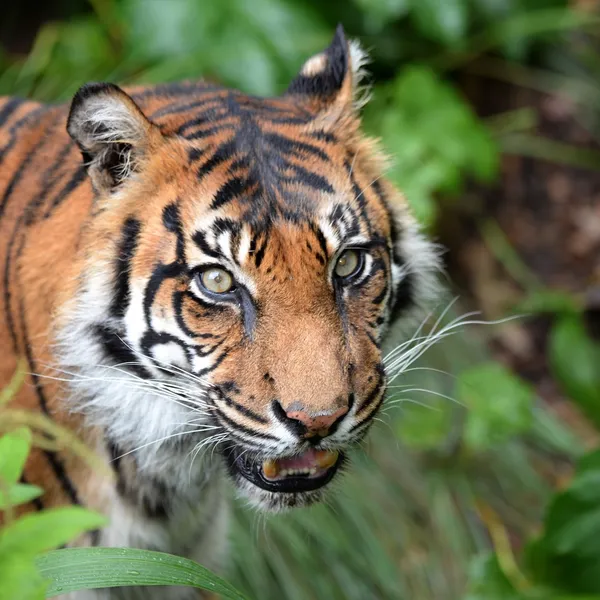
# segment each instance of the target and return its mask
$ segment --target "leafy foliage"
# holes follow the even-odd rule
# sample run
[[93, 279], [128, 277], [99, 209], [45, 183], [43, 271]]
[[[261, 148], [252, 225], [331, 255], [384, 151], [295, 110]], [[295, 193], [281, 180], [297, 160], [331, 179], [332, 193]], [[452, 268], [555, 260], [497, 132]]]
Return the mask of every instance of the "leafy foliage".
[[35, 499], [42, 494], [42, 490], [34, 486], [18, 483], [31, 447], [32, 437], [31, 432], [24, 427], [0, 437], [0, 515], [6, 523], [0, 529], [0, 600], [40, 600], [45, 597], [47, 583], [41, 576], [34, 563], [36, 556], [43, 552], [60, 546], [88, 530], [102, 526], [105, 521], [103, 517], [92, 512], [78, 507], [73, 507], [48, 510], [15, 518], [13, 512], [15, 507]]
[[[24, 371], [21, 365], [16, 372], [11, 382], [0, 394], [0, 413], [9, 431], [0, 437], [0, 583], [0, 600], [41, 600], [64, 592], [84, 589], [130, 585], [176, 585], [191, 586], [220, 593], [224, 598], [243, 600], [243, 596], [229, 584], [194, 562], [165, 554], [147, 551], [79, 548], [46, 554], [66, 544], [85, 532], [103, 527], [107, 523], [104, 516], [77, 506], [53, 508], [22, 514], [15, 518], [15, 509], [41, 496], [44, 492], [39, 487], [20, 482], [35, 437], [27, 426], [10, 430], [11, 420], [16, 414], [40, 429], [57, 435], [71, 451], [91, 460], [91, 467], [101, 465], [90, 450], [82, 450], [82, 444], [44, 417], [10, 408], [9, 404], [22, 383]], [[52, 448], [51, 439], [45, 438], [45, 446]]]
[[584, 412], [595, 425], [600, 429], [600, 345], [592, 341], [586, 332], [582, 317], [577, 314], [565, 314], [560, 317], [553, 328], [550, 340], [550, 359], [553, 370], [558, 380], [562, 385], [569, 396]]
[[388, 174], [404, 193], [422, 222], [431, 225], [435, 221], [436, 211], [435, 193], [455, 194], [460, 192], [465, 177], [471, 175], [483, 181], [489, 181], [496, 175], [498, 157], [496, 148], [489, 133], [451, 86], [443, 82], [435, 72], [425, 66], [410, 66], [400, 72], [393, 82], [378, 88], [375, 98], [366, 109], [365, 120], [367, 130], [382, 138], [385, 147], [393, 157], [393, 167]]
[[526, 562], [527, 570], [525, 574], [519, 572], [511, 578], [500, 564], [501, 551], [479, 557], [472, 564], [470, 591], [464, 600], [598, 600], [600, 596], [600, 499], [600, 451], [596, 450], [587, 455], [581, 460], [575, 477], [567, 489], [557, 494], [551, 502], [544, 520], [544, 531], [527, 547]]
[[498, 363], [489, 362], [463, 371], [458, 377], [458, 398], [463, 401], [467, 408], [467, 412], [464, 439], [467, 446], [474, 451], [481, 451], [506, 440], [514, 435], [526, 432], [530, 429], [533, 416], [532, 410], [533, 392], [530, 387]]

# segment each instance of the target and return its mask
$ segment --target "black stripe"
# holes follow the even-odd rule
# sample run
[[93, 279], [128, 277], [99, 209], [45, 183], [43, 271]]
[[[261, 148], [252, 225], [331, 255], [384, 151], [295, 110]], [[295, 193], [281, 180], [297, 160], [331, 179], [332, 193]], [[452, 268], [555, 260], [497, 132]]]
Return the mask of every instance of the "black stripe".
[[149, 98], [174, 98], [188, 94], [201, 94], [206, 92], [224, 90], [221, 86], [215, 85], [202, 80], [188, 82], [166, 83], [157, 85], [134, 94], [132, 94], [132, 98], [136, 101], [140, 101]]
[[336, 136], [329, 132], [322, 130], [317, 130], [309, 133], [310, 136], [316, 139], [325, 141], [329, 143], [337, 143], [337, 139]]
[[227, 405], [235, 409], [242, 414], [248, 418], [262, 424], [268, 424], [269, 420], [265, 418], [246, 407], [240, 404], [228, 396], [221, 392], [221, 399], [224, 400]]
[[295, 178], [291, 177], [283, 176], [280, 178], [282, 182], [291, 183], [300, 183], [305, 186], [310, 187], [318, 191], [333, 194], [335, 190], [326, 178], [299, 165], [285, 161], [282, 161], [284, 169], [289, 169], [295, 174]]
[[23, 99], [14, 97], [10, 99], [4, 104], [0, 110], [0, 127], [3, 126], [10, 117], [17, 109], [20, 106], [25, 102]]
[[218, 348], [222, 346], [226, 339], [225, 337], [212, 345], [206, 344], [194, 346], [193, 350], [194, 354], [200, 358], [206, 357], [215, 352]]
[[214, 249], [209, 245], [207, 241], [205, 232], [198, 231], [193, 234], [192, 239], [204, 254], [213, 258], [220, 258], [221, 256], [220, 252]]
[[267, 440], [271, 440], [278, 441], [278, 438], [269, 434], [254, 431], [236, 422], [225, 415], [219, 408], [215, 406], [215, 414], [217, 414], [219, 419], [222, 420], [230, 426], [234, 431], [237, 430], [251, 437]]
[[226, 141], [218, 147], [211, 158], [207, 160], [204, 164], [199, 167], [197, 174], [198, 179], [202, 179], [213, 171], [218, 166], [224, 162], [231, 159], [235, 149], [235, 144], [233, 140]]
[[372, 304], [375, 305], [380, 305], [386, 297], [388, 292], [388, 287], [386, 283], [383, 288], [381, 292], [372, 300]]
[[186, 262], [185, 251], [185, 238], [178, 205], [176, 201], [164, 207], [162, 217], [165, 228], [169, 231], [176, 234], [177, 238], [176, 251], [176, 262], [182, 265]]
[[[149, 115], [149, 119], [156, 119], [165, 116], [189, 111], [196, 108], [205, 107], [211, 103], [215, 103], [215, 107], [219, 106], [222, 99], [221, 95], [211, 95], [215, 90], [207, 90], [207, 97], [205, 97], [184, 103], [171, 103], [157, 110]], [[186, 122], [185, 126], [190, 122]]]
[[202, 148], [194, 147], [188, 150], [188, 160], [190, 164], [196, 161], [200, 158], [205, 155], [206, 151], [206, 148]]
[[378, 378], [376, 383], [373, 389], [359, 408], [356, 414], [357, 417], [365, 411], [375, 401], [382, 390], [385, 387], [386, 381], [383, 367], [380, 363], [376, 368], [378, 374]]
[[130, 370], [138, 376], [145, 379], [151, 378], [151, 375], [145, 367], [139, 364], [139, 359], [127, 344], [123, 340], [120, 334], [104, 324], [98, 324], [91, 327], [91, 332], [102, 346], [107, 357], [111, 359], [118, 365], [125, 369]]
[[196, 374], [197, 377], [202, 377], [215, 370], [223, 361], [228, 355], [228, 350], [224, 350], [211, 366], [200, 370]]
[[[16, 222], [8, 244], [7, 245], [3, 277], [3, 282], [4, 292], [3, 296], [6, 321], [11, 338], [14, 354], [20, 354], [18, 346], [16, 331], [14, 320], [13, 312], [11, 308], [12, 292], [12, 287], [10, 283], [10, 278], [13, 255], [13, 249], [15, 245], [23, 223], [22, 215]], [[22, 235], [18, 248], [14, 256], [16, 261], [21, 254], [25, 241], [25, 236]]]
[[68, 195], [72, 192], [82, 183], [86, 180], [87, 173], [85, 168], [83, 165], [78, 168], [60, 191], [55, 196], [44, 216], [45, 219], [49, 218], [54, 210], [66, 199]]
[[254, 185], [254, 183], [250, 180], [239, 177], [234, 177], [225, 182], [225, 183], [217, 192], [210, 206], [211, 209], [217, 209], [229, 202], [236, 197], [242, 194], [245, 190]]
[[167, 230], [173, 233], [179, 233], [181, 225], [180, 220], [179, 211], [178, 207], [176, 203], [170, 203], [163, 208], [162, 214], [162, 218], [163, 224]]
[[[15, 144], [17, 139], [16, 134], [20, 128], [30, 123], [33, 117], [48, 110], [48, 107], [44, 106], [38, 106], [37, 108], [32, 110], [22, 117], [9, 128], [10, 137], [9, 142], [4, 147], [0, 148], [0, 165], [4, 157], [12, 148]], [[49, 125], [48, 130], [54, 123], [54, 122]]]
[[147, 285], [144, 300], [144, 315], [148, 329], [152, 331], [151, 316], [151, 311], [154, 300], [163, 282], [168, 279], [176, 278], [184, 272], [185, 267], [177, 261], [169, 264], [160, 263], [156, 266], [152, 275]]
[[278, 151], [285, 153], [294, 155], [302, 158], [304, 154], [309, 154], [317, 157], [326, 162], [330, 162], [329, 156], [320, 148], [314, 145], [304, 142], [290, 139], [284, 136], [274, 133], [268, 133], [263, 136], [264, 140], [270, 144]]
[[36, 147], [26, 154], [25, 158], [20, 163], [16, 170], [14, 171], [9, 183], [0, 201], [0, 218], [2, 218], [4, 212], [9, 199], [10, 198], [15, 187], [19, 182], [22, 177], [25, 170], [31, 162], [38, 147]]
[[139, 235], [141, 230], [141, 225], [140, 221], [130, 216], [124, 223], [121, 230], [121, 239], [119, 245], [118, 253], [115, 263], [115, 286], [114, 293], [110, 308], [110, 314], [117, 318], [123, 318], [129, 304], [130, 296], [130, 285], [131, 263], [137, 247]]
[[410, 273], [406, 273], [398, 285], [394, 295], [390, 318], [392, 321], [398, 318], [413, 302], [414, 290], [414, 275]]
[[[1, 165], [5, 156], [13, 147], [17, 141], [17, 133], [21, 128], [30, 124], [36, 116], [49, 110], [47, 106], [39, 106], [36, 108], [31, 110], [10, 127], [9, 131], [10, 135], [10, 138], [8, 142], [4, 147], [0, 148], [0, 163]], [[56, 117], [46, 126], [45, 133], [52, 129], [56, 124], [58, 117]], [[40, 142], [38, 142], [36, 150], [47, 141], [48, 136], [44, 136]]]
[[326, 239], [320, 227], [316, 226], [312, 226], [311, 228], [317, 239], [320, 247], [322, 251], [327, 259], [329, 255]]
[[[26, 359], [30, 370], [30, 374], [39, 403], [42, 410], [45, 415], [51, 418], [52, 416], [49, 410], [46, 396], [37, 374], [37, 366], [34, 360], [29, 340], [24, 308], [23, 301], [19, 302], [19, 312], [22, 329], [23, 341]], [[55, 453], [44, 449], [44, 453], [52, 469], [63, 490], [73, 504], [81, 505], [77, 490], [67, 474], [63, 463], [59, 456]]]
[[264, 238], [260, 247], [257, 251], [255, 255], [255, 265], [258, 270], [264, 258], [265, 253], [266, 249], [269, 239], [269, 233], [267, 230], [264, 235]]
[[369, 186], [367, 186], [362, 191], [356, 180], [352, 163], [346, 160], [344, 164], [349, 176], [353, 190], [354, 196], [353, 200], [357, 202], [358, 204], [361, 216], [369, 234], [372, 234], [372, 228], [367, 209], [367, 200], [365, 196], [365, 193]]
[[235, 131], [236, 128], [235, 125], [227, 123], [217, 125], [213, 126], [206, 129], [201, 129], [193, 132], [184, 136], [186, 140], [193, 140], [202, 139], [216, 134], [225, 131]]
[[29, 226], [35, 222], [38, 210], [44, 203], [49, 195], [53, 193], [55, 185], [60, 181], [61, 173], [61, 168], [65, 165], [66, 159], [73, 146], [70, 140], [60, 151], [56, 156], [54, 160], [47, 168], [44, 172], [39, 187], [41, 191], [38, 196], [33, 199], [29, 204], [25, 212], [25, 225]]

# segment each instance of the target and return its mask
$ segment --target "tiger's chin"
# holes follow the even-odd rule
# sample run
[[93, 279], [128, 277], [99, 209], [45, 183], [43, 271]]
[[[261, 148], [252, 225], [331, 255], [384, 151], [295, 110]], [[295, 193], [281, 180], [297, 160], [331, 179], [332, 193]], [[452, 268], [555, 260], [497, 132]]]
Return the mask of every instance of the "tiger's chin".
[[237, 445], [227, 449], [224, 453], [229, 472], [234, 481], [239, 494], [257, 509], [273, 512], [281, 512], [292, 508], [309, 506], [322, 500], [329, 483], [333, 480], [346, 460], [345, 455], [337, 451], [309, 449], [300, 454], [285, 457], [269, 458], [256, 453], [251, 453]]

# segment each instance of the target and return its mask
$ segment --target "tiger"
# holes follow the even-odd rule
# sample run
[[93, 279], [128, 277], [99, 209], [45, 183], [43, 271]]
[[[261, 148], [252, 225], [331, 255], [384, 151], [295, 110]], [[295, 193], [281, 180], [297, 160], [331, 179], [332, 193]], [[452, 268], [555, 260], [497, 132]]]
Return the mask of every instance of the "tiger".
[[[439, 295], [439, 252], [417, 223], [404, 196], [385, 177], [387, 158], [361, 128], [365, 52], [338, 27], [328, 48], [308, 59], [282, 95], [258, 98], [205, 80], [122, 88], [110, 83], [88, 83], [78, 90], [70, 105], [49, 105], [14, 97], [0, 98], [0, 183], [1, 343], [0, 386], [8, 382], [22, 357], [27, 363], [27, 380], [10, 405], [41, 413], [74, 432], [110, 466], [110, 478], [67, 450], [32, 449], [22, 481], [40, 486], [45, 494], [24, 508], [29, 512], [62, 505], [81, 505], [105, 514], [108, 525], [77, 538], [71, 545], [145, 548], [188, 557], [211, 569], [222, 570], [227, 554], [228, 516], [233, 496], [261, 511], [278, 512], [317, 503], [349, 464], [348, 451], [364, 438], [384, 400], [387, 386], [381, 345], [392, 321], [407, 322]], [[113, 588], [65, 595], [73, 600], [189, 599], [203, 597], [190, 588]]]

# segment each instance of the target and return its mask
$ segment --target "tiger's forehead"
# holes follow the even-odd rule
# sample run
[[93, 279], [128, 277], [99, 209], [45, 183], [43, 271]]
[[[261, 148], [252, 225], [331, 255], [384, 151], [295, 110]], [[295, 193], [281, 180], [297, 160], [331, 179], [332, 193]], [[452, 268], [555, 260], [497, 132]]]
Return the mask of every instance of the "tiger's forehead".
[[153, 112], [145, 109], [178, 146], [179, 168], [184, 172], [177, 200], [184, 230], [200, 260], [224, 259], [242, 264], [251, 255], [260, 264], [267, 250], [276, 247], [276, 238], [281, 237], [282, 248], [288, 238], [315, 248], [322, 246], [325, 259], [345, 244], [390, 236], [389, 212], [377, 176], [362, 163], [369, 154], [369, 148], [360, 149], [360, 144], [347, 132], [315, 120], [315, 115], [288, 98], [264, 99], [251, 97], [235, 91], [207, 87], [195, 100], [184, 103], [172, 102]]
[[[344, 166], [345, 148], [331, 133], [323, 140], [324, 132], [312, 130], [301, 121], [299, 125], [282, 124], [260, 118], [260, 114], [249, 111], [221, 120], [218, 128], [212, 124], [207, 128], [202, 118], [192, 119], [192, 123], [201, 123], [203, 128], [183, 138], [190, 141], [187, 149], [188, 173], [196, 183], [198, 206], [204, 212], [220, 212], [230, 217], [257, 224], [272, 220], [276, 216], [295, 222], [315, 217], [323, 205], [331, 204], [338, 195], [352, 195], [352, 184]], [[204, 134], [200, 139], [196, 138], [200, 133]]]

